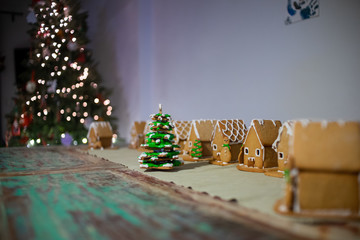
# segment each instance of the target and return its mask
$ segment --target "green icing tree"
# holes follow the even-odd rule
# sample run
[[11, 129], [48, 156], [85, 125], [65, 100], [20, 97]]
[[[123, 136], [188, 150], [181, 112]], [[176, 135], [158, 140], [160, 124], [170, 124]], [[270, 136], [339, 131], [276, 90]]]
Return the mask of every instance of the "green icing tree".
[[99, 120], [110, 121], [113, 126], [112, 107], [108, 98], [110, 91], [101, 86], [101, 80], [96, 71], [91, 52], [85, 45], [89, 42], [86, 36], [87, 28], [86, 21], [87, 13], [81, 10], [78, 0], [45, 0], [37, 1], [33, 0], [28, 17], [30, 28], [29, 33], [31, 41], [31, 47], [26, 64], [27, 70], [20, 75], [17, 84], [17, 94], [13, 110], [7, 115], [8, 119], [7, 144], [11, 146], [30, 144], [49, 145], [61, 144], [63, 136], [67, 133], [72, 137], [74, 144], [83, 142], [87, 135], [87, 128], [93, 120]]
[[197, 139], [196, 139], [191, 152], [191, 156], [194, 158], [201, 158], [202, 156], [202, 148], [201, 141]]
[[152, 131], [146, 134], [145, 144], [140, 145], [149, 151], [144, 152], [140, 155], [138, 159], [141, 168], [150, 169], [172, 169], [173, 167], [183, 165], [183, 161], [178, 159], [178, 154], [181, 153], [173, 148], [179, 148], [179, 146], [174, 144], [174, 134], [171, 133], [173, 126], [171, 122], [171, 116], [168, 114], [163, 114], [162, 111], [161, 105], [159, 105], [159, 113], [150, 115], [151, 119], [154, 121], [150, 123], [150, 130]]

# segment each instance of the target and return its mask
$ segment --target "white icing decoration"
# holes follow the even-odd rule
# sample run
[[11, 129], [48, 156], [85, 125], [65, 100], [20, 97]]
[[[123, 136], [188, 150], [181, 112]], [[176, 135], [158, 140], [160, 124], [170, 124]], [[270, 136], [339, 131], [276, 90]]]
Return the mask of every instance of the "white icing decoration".
[[324, 120], [322, 121], [321, 122], [321, 127], [322, 129], [326, 129], [328, 124], [328, 121]]
[[161, 166], [163, 167], [173, 167], [173, 164], [171, 163], [167, 163], [163, 165]]
[[311, 122], [310, 121], [309, 119], [301, 119], [296, 121], [299, 121], [301, 123], [304, 128], [308, 126], [307, 125]]
[[157, 156], [164, 157], [168, 154], [166, 152], [162, 152]]
[[175, 121], [173, 122], [175, 135], [176, 136], [175, 141], [176, 144], [178, 144], [179, 140], [185, 140], [188, 138], [191, 128], [191, 121]]
[[337, 122], [340, 127], [344, 127], [346, 122], [343, 120], [338, 120]]
[[[191, 126], [194, 128], [195, 134], [198, 140], [199, 138], [200, 140], [200, 136], [195, 123]], [[196, 121], [198, 121], [197, 119]]]
[[288, 210], [286, 206], [287, 205], [282, 204], [280, 205], [278, 210], [281, 212], [288, 212]]
[[254, 121], [258, 121], [259, 124], [262, 125], [264, 124], [264, 120], [262, 119], [253, 119], [251, 124], [254, 125], [255, 124]]
[[109, 122], [105, 121], [98, 121], [96, 122], [92, 122], [89, 127], [89, 132], [88, 130], [87, 138], [91, 137], [89, 136], [90, 134], [90, 130], [93, 129], [96, 136], [98, 136], [98, 132], [97, 132], [100, 126], [103, 130], [103, 128], [106, 128], [112, 132], [112, 128]]
[[230, 120], [221, 120], [217, 121], [213, 135], [212, 139], [213, 139], [216, 132], [215, 130], [217, 129], [221, 130], [222, 128], [222, 134], [230, 140], [230, 144], [235, 144], [242, 143], [245, 137], [246, 130], [246, 126], [245, 125], [241, 120], [237, 119], [234, 119]]
[[286, 121], [279, 129], [278, 135], [276, 139], [272, 145], [272, 147], [277, 153], [277, 148], [279, 143], [281, 139], [280, 140], [283, 131], [285, 127], [287, 130], [287, 135], [292, 136], [293, 136], [293, 122], [291, 121]]
[[[265, 122], [263, 121], [265, 120], [253, 119], [251, 122], [249, 130], [244, 141], [244, 143], [245, 143], [249, 134], [251, 128], [253, 128], [255, 132], [259, 142], [261, 144], [261, 148], [264, 149], [264, 146], [263, 146], [255, 126], [254, 121], [258, 121], [261, 125]], [[263, 153], [262, 157], [263, 163], [264, 161], [265, 153], [264, 155]]]
[[292, 177], [297, 177], [299, 172], [297, 168], [293, 168], [292, 170], [291, 168], [290, 175]]

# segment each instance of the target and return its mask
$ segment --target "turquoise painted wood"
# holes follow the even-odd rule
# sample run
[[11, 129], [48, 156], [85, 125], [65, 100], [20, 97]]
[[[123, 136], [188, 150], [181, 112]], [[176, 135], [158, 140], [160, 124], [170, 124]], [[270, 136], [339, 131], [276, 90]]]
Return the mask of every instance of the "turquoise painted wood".
[[[188, 199], [184, 199], [170, 191], [158, 188], [156, 184], [144, 183], [145, 177], [135, 181], [130, 177], [126, 168], [120, 166], [116, 169], [86, 170], [80, 172], [66, 171], [57, 174], [51, 172], [38, 174], [34, 171], [34, 175], [16, 176], [0, 176], [0, 239], [47, 239], [180, 239], [277, 239], [273, 235], [253, 229], [249, 226], [230, 221], [200, 209]], [[51, 151], [43, 150], [38, 155], [33, 150], [21, 160], [23, 167], [9, 162], [18, 160], [18, 155], [9, 155], [9, 151], [0, 150], [0, 160], [1, 166], [7, 166], [6, 171], [26, 170], [27, 164], [31, 170], [39, 156], [50, 161], [41, 166], [54, 169], [50, 162], [57, 158], [57, 154]], [[62, 164], [56, 165], [62, 167], [68, 158], [67, 152], [63, 151]], [[153, 177], [151, 181], [157, 181]], [[70, 160], [76, 162], [75, 158]], [[70, 166], [74, 162], [69, 162]]]
[[53, 170], [61, 168], [77, 167], [85, 164], [86, 162], [82, 159], [76, 157], [76, 155], [70, 154], [64, 154], [64, 152], [57, 148], [44, 148], [33, 148], [29, 149], [25, 148], [2, 148], [0, 158], [0, 173], [9, 172], [31, 171], [44, 170]]

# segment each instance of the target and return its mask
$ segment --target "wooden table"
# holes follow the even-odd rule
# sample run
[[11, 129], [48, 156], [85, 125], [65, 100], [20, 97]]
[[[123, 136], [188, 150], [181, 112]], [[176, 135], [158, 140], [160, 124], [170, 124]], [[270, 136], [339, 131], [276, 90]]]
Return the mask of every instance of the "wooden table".
[[[0, 148], [0, 239], [260, 239], [320, 239], [355, 239], [359, 237], [359, 225], [355, 222], [313, 223], [299, 221], [278, 216], [269, 209], [273, 198], [271, 192], [281, 192], [281, 179], [265, 178], [268, 185], [257, 186], [263, 184], [263, 175], [243, 173], [229, 166], [225, 168], [204, 163], [189, 163], [182, 167], [169, 172], [165, 171], [145, 171], [138, 168], [137, 157], [140, 152], [123, 148], [112, 150], [83, 151], [74, 148], [50, 147], [46, 148]], [[260, 207], [256, 208], [261, 202], [261, 195], [266, 202]]]

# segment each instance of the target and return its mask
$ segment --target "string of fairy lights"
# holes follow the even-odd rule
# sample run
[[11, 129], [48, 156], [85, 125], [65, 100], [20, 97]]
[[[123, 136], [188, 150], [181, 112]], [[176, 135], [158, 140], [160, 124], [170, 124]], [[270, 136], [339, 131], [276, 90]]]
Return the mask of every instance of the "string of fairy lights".
[[[70, 121], [76, 117], [80, 123], [84, 124], [87, 117], [91, 117], [96, 121], [101, 117], [95, 113], [92, 117], [87, 109], [90, 100], [97, 104], [103, 104], [106, 110], [106, 115], [111, 117], [112, 111], [109, 98], [104, 100], [97, 97], [91, 100], [80, 89], [85, 86], [85, 82], [88, 78], [90, 73], [89, 68], [76, 61], [71, 62], [71, 56], [63, 56], [61, 48], [66, 47], [71, 51], [79, 50], [81, 54], [86, 50], [82, 47], [78, 47], [75, 29], [70, 28], [73, 17], [69, 13], [69, 8], [65, 5], [59, 12], [57, 3], [52, 1], [50, 6], [40, 6], [39, 11], [35, 15], [39, 23], [39, 28], [36, 33], [36, 37], [39, 41], [38, 47], [42, 50], [35, 53], [36, 59], [42, 68], [49, 68], [53, 63], [54, 67], [51, 70], [47, 79], [39, 78], [34, 81], [40, 86], [52, 88], [47, 92], [34, 91], [34, 95], [30, 97], [25, 104], [29, 106], [36, 101], [40, 102], [49, 98], [54, 98], [56, 94], [63, 98], [71, 98], [76, 101], [76, 105], [74, 109], [67, 107], [63, 107], [58, 110], [61, 115], [66, 121]], [[66, 87], [58, 87], [58, 78], [63, 75], [69, 68], [78, 72], [78, 77], [73, 85]], [[42, 117], [44, 121], [51, 110], [53, 109], [45, 108], [33, 114], [38, 117]], [[90, 86], [95, 89], [98, 87], [97, 83], [91, 81]], [[64, 36], [64, 32], [71, 37], [67, 40]], [[49, 21], [50, 18], [56, 18], [56, 21]], [[53, 22], [48, 26], [45, 22]], [[49, 45], [49, 38], [53, 42]]]

